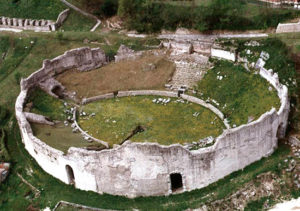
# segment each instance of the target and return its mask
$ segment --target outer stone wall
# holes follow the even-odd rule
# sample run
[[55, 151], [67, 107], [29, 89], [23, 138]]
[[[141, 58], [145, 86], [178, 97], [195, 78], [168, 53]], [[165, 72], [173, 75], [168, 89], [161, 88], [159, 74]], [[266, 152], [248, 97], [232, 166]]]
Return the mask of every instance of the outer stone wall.
[[0, 17], [0, 28], [11, 28], [25, 30], [41, 31], [45, 32], [56, 31], [56, 29], [60, 27], [67, 18], [69, 14], [70, 9], [66, 9], [60, 13], [56, 21], [57, 22], [55, 22], [51, 20], [38, 20], [24, 19], [18, 18]]
[[[74, 57], [74, 53], [67, 52], [63, 55], [50, 61], [45, 61], [42, 69], [21, 82], [21, 92], [17, 99], [15, 107], [16, 115], [25, 147], [31, 155], [46, 172], [66, 183], [70, 183], [70, 177], [66, 169], [67, 164], [73, 169], [76, 188], [94, 191], [100, 193], [106, 192], [110, 194], [123, 195], [130, 197], [158, 195], [167, 195], [172, 193], [170, 177], [170, 173], [180, 173], [182, 177], [183, 187], [181, 191], [188, 191], [206, 186], [211, 183], [216, 181], [233, 172], [243, 168], [251, 163], [271, 154], [277, 146], [277, 135], [283, 136], [287, 123], [289, 107], [287, 87], [279, 84], [277, 76], [261, 68], [260, 74], [274, 85], [281, 100], [281, 106], [278, 112], [274, 109], [264, 114], [257, 120], [248, 124], [232, 129], [227, 129], [217, 139], [213, 146], [192, 151], [185, 149], [182, 145], [176, 144], [168, 146], [163, 146], [153, 143], [132, 143], [128, 141], [122, 145], [100, 151], [90, 151], [72, 147], [66, 154], [47, 145], [42, 141], [32, 135], [32, 131], [23, 111], [23, 106], [28, 93], [28, 89], [36, 83], [47, 74], [59, 73], [67, 68], [79, 68], [81, 63], [86, 69], [96, 67], [98, 63], [92, 55], [97, 55], [97, 50], [88, 51], [84, 48], [75, 50], [80, 56], [80, 62]], [[90, 52], [85, 56], [81, 52]]]

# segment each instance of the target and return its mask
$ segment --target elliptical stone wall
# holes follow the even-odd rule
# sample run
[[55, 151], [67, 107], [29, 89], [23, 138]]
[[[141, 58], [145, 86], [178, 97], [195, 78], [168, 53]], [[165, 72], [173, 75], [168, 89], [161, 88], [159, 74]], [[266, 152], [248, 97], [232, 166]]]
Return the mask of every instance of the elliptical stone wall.
[[[66, 154], [49, 146], [34, 136], [30, 125], [26, 118], [23, 108], [29, 89], [37, 84], [43, 78], [63, 71], [69, 68], [78, 68], [89, 69], [96, 68], [99, 63], [98, 59], [99, 50], [88, 50], [84, 48], [75, 50], [76, 54], [70, 51], [59, 57], [44, 62], [43, 68], [21, 82], [21, 91], [17, 99], [15, 107], [16, 115], [25, 148], [45, 171], [65, 183], [70, 183], [70, 177], [66, 168], [70, 166], [74, 173], [75, 187], [84, 190], [89, 190], [101, 193], [106, 193], [131, 197], [159, 195], [167, 195], [172, 193], [170, 174], [175, 173], [181, 174], [183, 187], [178, 192], [188, 191], [204, 187], [237, 170], [242, 169], [253, 162], [271, 154], [276, 149], [278, 136], [283, 138], [287, 123], [289, 110], [288, 91], [286, 86], [281, 85], [274, 74], [265, 74], [262, 69], [260, 74], [274, 85], [281, 101], [281, 106], [278, 112], [274, 109], [263, 114], [259, 119], [248, 124], [224, 131], [217, 139], [213, 146], [190, 151], [179, 144], [175, 144], [168, 146], [163, 146], [156, 143], [132, 143], [128, 141], [121, 146], [117, 145], [112, 149], [105, 149], [101, 151], [90, 151], [83, 149], [71, 147]], [[85, 55], [86, 50], [89, 54]]]

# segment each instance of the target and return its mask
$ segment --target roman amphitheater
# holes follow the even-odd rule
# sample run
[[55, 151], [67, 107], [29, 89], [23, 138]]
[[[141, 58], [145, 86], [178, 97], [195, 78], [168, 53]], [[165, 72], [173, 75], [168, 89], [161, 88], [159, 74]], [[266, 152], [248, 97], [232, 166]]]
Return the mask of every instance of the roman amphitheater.
[[[263, 52], [255, 65], [248, 63], [246, 59], [234, 52], [213, 44], [214, 40], [197, 40], [190, 42], [171, 40], [164, 40], [158, 49], [136, 52], [124, 46], [120, 47], [114, 63], [110, 64], [104, 52], [98, 48], [80, 48], [68, 51], [52, 60], [45, 60], [40, 69], [21, 81], [21, 91], [16, 101], [15, 110], [25, 148], [43, 169], [52, 176], [79, 189], [130, 197], [166, 195], [184, 192], [204, 187], [273, 153], [277, 146], [277, 140], [285, 135], [289, 111], [288, 88], [280, 83], [277, 74], [264, 68], [264, 57], [268, 57]], [[240, 63], [255, 69], [255, 74], [262, 78], [277, 95], [280, 105], [267, 110], [257, 118], [251, 118], [248, 122], [237, 125], [231, 123], [214, 100], [199, 99], [193, 89], [195, 83], [202, 80], [213, 67], [209, 57]], [[164, 64], [171, 64], [175, 70], [167, 75], [159, 76], [166, 78], [164, 88], [154, 88], [146, 85], [141, 89], [117, 87], [102, 89], [101, 92], [93, 93], [92, 87], [106, 82], [102, 81], [84, 81], [91, 86], [83, 92], [71, 90], [67, 84], [72, 78], [62, 79], [65, 73], [71, 77], [75, 74], [89, 74], [97, 70], [123, 62], [117, 68], [130, 66], [132, 62], [152, 57], [165, 56]], [[36, 89], [40, 89], [57, 99], [61, 97], [62, 113], [66, 114], [65, 121], [57, 122], [30, 110], [30, 101]], [[150, 74], [161, 66], [162, 60], [150, 62], [142, 65], [143, 73]], [[67, 140], [65, 148], [55, 147], [52, 142], [59, 142], [61, 137]], [[64, 130], [64, 135], [51, 138], [55, 130]], [[217, 75], [218, 81], [225, 80], [226, 75]], [[120, 84], [124, 81], [115, 77], [115, 83]], [[78, 85], [84, 79], [79, 78]], [[119, 122], [124, 125], [117, 127]], [[125, 82], [131, 78], [126, 78]]]

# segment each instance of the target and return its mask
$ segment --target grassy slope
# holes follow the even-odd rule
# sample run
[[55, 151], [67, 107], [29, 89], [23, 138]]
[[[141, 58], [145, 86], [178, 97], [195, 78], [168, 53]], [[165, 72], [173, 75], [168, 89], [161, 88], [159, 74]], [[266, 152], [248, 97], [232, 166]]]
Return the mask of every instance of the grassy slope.
[[[225, 61], [216, 61], [214, 68], [209, 71], [199, 83], [197, 89], [200, 92], [196, 95], [205, 100], [209, 98], [216, 100], [221, 105], [216, 105], [225, 115], [230, 121], [231, 126], [234, 124], [239, 125], [247, 123], [250, 116], [256, 119], [264, 113], [272, 108], [272, 107], [279, 108], [280, 102], [274, 87], [270, 92], [267, 87], [271, 86], [267, 81], [263, 79], [258, 75], [247, 72], [244, 68]], [[222, 76], [223, 80], [218, 80], [216, 76]]]
[[[43, 19], [50, 20], [56, 20], [60, 12], [61, 12], [67, 8], [60, 0], [20, 0], [16, 3], [12, 3], [12, 0], [2, 0], [0, 10], [0, 16], [15, 18]], [[71, 10], [69, 17], [63, 25], [61, 29], [65, 31], [89, 31], [96, 23], [96, 21], [90, 18], [86, 17], [75, 11]]]
[[[295, 81], [296, 77], [295, 64], [290, 57], [290, 50], [285, 44], [285, 43], [278, 39], [274, 38], [269, 38], [264, 40], [259, 40], [260, 46], [253, 47], [244, 45], [245, 41], [240, 41], [239, 46], [239, 50], [242, 56], [246, 56], [249, 62], [256, 62], [259, 57], [262, 51], [266, 52], [270, 55], [270, 59], [266, 61], [265, 69], [271, 69], [278, 74], [280, 82], [288, 87], [290, 95], [293, 95], [296, 90], [296, 85]], [[245, 53], [247, 49], [251, 50], [252, 54], [250, 56]], [[279, 37], [280, 39], [280, 34]]]
[[[0, 15], [1, 16], [20, 18], [42, 19], [56, 20], [59, 13], [68, 7], [64, 6], [60, 1], [60, 0], [22, 0], [17, 1], [7, 0], [1, 0]], [[15, 2], [17, 3], [12, 3]]]
[[31, 110], [31, 112], [43, 115], [48, 117], [52, 120], [60, 120], [62, 121], [66, 119], [66, 116], [63, 111], [64, 107], [62, 101], [51, 96], [39, 89], [35, 89], [30, 95], [30, 96], [27, 100], [27, 102], [31, 102], [33, 103], [33, 107]]
[[96, 21], [81, 14], [73, 10], [72, 9], [67, 19], [61, 28], [61, 30], [66, 31], [90, 31], [96, 23]]
[[[213, 113], [209, 110], [202, 107], [196, 104], [189, 103], [189, 104], [176, 103], [174, 97], [171, 102], [165, 106], [160, 104], [154, 104], [151, 100], [159, 98], [153, 96], [149, 97], [143, 96], [137, 97], [130, 97], [101, 101], [89, 104], [82, 109], [90, 114], [95, 112], [97, 116], [86, 121], [84, 117], [80, 118], [79, 122], [83, 129], [88, 131], [91, 135], [108, 142], [111, 146], [114, 144], [119, 144], [126, 139], [137, 126], [142, 126], [146, 130], [133, 136], [130, 140], [140, 142], [148, 141], [149, 142], [157, 142], [164, 145], [168, 145], [176, 143], [182, 143], [192, 142], [210, 136], [217, 137], [222, 131], [224, 127], [222, 121]], [[197, 118], [192, 115], [197, 112], [201, 113]]]

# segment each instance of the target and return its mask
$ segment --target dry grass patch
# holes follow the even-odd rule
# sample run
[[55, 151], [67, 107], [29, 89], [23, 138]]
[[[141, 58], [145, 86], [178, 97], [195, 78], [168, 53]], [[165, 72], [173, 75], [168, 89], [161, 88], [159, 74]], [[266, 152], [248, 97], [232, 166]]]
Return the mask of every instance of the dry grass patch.
[[[69, 91], [77, 91], [77, 98], [90, 97], [119, 90], [130, 90], [153, 89], [160, 89], [170, 80], [175, 70], [174, 64], [166, 59], [166, 56], [146, 55], [133, 61], [124, 61], [116, 63], [111, 63], [101, 68], [88, 72], [81, 72], [74, 70], [67, 71], [57, 76], [57, 80], [61, 82]], [[149, 64], [153, 64], [155, 67], [153, 70], [149, 69]]]

